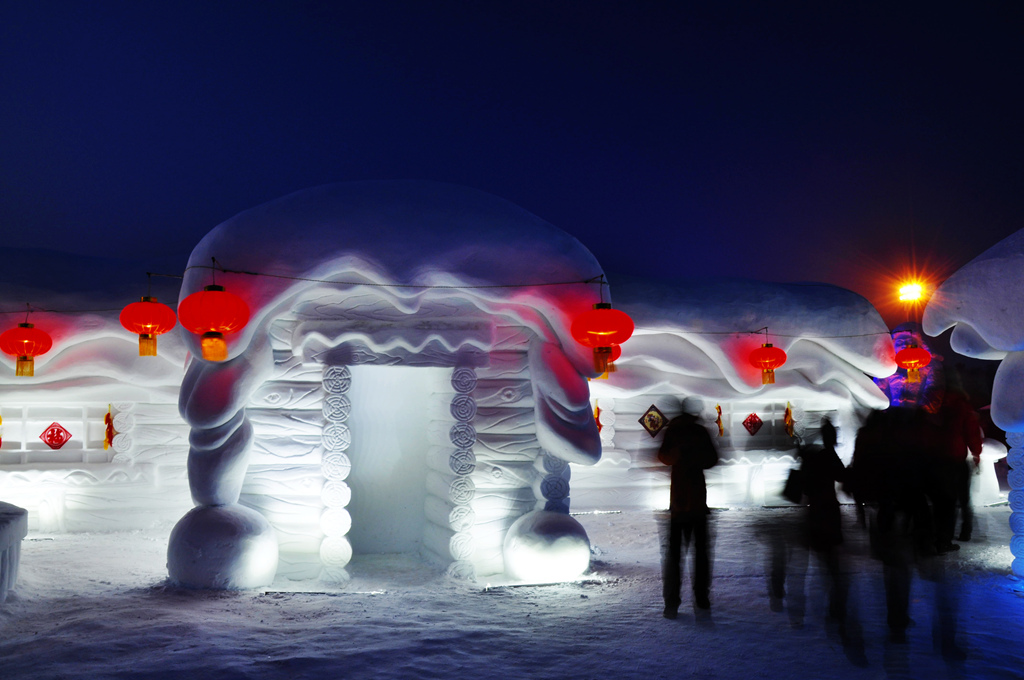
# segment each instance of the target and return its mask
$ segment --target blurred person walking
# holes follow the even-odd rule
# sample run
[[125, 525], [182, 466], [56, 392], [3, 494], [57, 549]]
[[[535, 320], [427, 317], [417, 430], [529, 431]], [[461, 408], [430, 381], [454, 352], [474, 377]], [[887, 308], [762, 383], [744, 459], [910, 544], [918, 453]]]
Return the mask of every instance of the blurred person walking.
[[691, 576], [694, 607], [706, 610], [710, 608], [711, 563], [706, 482], [703, 472], [718, 463], [717, 451], [708, 432], [698, 421], [703, 409], [703, 401], [695, 397], [686, 397], [682, 403], [682, 414], [670, 420], [658, 457], [660, 462], [671, 467], [670, 514], [666, 547], [663, 562], [663, 575], [664, 617], [676, 619], [681, 601], [681, 587], [683, 548], [692, 542], [694, 547], [693, 570]]

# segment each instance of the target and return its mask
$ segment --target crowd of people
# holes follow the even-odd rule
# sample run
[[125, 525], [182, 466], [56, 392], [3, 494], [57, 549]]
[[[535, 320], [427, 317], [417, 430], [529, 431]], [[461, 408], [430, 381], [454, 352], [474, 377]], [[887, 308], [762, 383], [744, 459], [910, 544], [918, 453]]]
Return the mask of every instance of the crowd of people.
[[[981, 459], [982, 435], [979, 419], [962, 390], [951, 388], [946, 390], [937, 409], [905, 405], [872, 412], [857, 434], [852, 462], [846, 467], [836, 453], [837, 431], [827, 418], [821, 421], [819, 436], [799, 446], [798, 500], [805, 507], [799, 519], [791, 513], [767, 530], [766, 541], [770, 547], [769, 598], [773, 611], [787, 610], [794, 625], [802, 623], [804, 605], [802, 580], [809, 554], [819, 560], [830, 582], [828, 618], [835, 623], [844, 643], [856, 646], [855, 628], [847, 625], [848, 572], [843, 568], [843, 535], [838, 487], [855, 502], [859, 528], [868, 532], [872, 555], [882, 563], [890, 642], [905, 643], [913, 573], [937, 583], [938, 640], [945, 655], [961, 654], [955, 639], [957, 619], [956, 592], [944, 586], [944, 556], [972, 538], [973, 522], [970, 495], [971, 476]], [[682, 414], [670, 421], [657, 457], [671, 468], [671, 496], [663, 558], [664, 617], [676, 619], [681, 601], [684, 549], [693, 546], [692, 599], [697, 610], [710, 610], [711, 565], [704, 471], [719, 462], [713, 440], [698, 420], [704, 404], [690, 396], [682, 401]]]

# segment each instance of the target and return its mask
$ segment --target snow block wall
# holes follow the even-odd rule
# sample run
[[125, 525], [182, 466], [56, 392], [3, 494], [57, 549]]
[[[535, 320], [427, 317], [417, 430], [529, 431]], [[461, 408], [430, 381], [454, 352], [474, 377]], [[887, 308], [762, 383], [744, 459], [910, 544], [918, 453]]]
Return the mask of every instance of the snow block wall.
[[[794, 459], [797, 442], [785, 432], [784, 417], [789, 405], [797, 435], [808, 441], [818, 436], [821, 418], [827, 415], [839, 429], [839, 454], [849, 463], [857, 429], [869, 410], [886, 408], [889, 402], [868, 376], [887, 376], [895, 370], [893, 345], [887, 328], [877, 311], [860, 295], [824, 284], [775, 284], [739, 280], [693, 281], [670, 285], [618, 276], [612, 279], [618, 307], [630, 314], [637, 325], [633, 337], [623, 345], [616, 372], [590, 383], [593, 407], [601, 424], [602, 461], [576, 473], [576, 509], [604, 509], [618, 507], [665, 508], [668, 502], [668, 470], [655, 459], [664, 433], [652, 437], [638, 421], [652, 405], [670, 419], [679, 414], [683, 397], [702, 397], [705, 408], [702, 419], [719, 449], [720, 464], [706, 473], [710, 505], [721, 507], [786, 504], [779, 493]], [[749, 364], [749, 353], [767, 341], [787, 352], [787, 362], [775, 371], [775, 384], [762, 384], [760, 370]], [[723, 435], [719, 436], [717, 407], [721, 408]]]
[[[28, 510], [28, 528], [34, 532], [111, 531], [170, 526], [188, 506], [186, 466], [189, 430], [177, 411], [177, 394], [187, 354], [181, 339], [174, 333], [161, 337], [157, 357], [138, 357], [138, 339], [121, 328], [116, 312], [84, 314], [33, 312], [30, 321], [50, 334], [54, 343], [49, 353], [36, 358], [35, 377], [14, 376], [14, 357], [0, 356], [0, 498]], [[95, 300], [61, 300], [70, 308], [96, 306]], [[64, 433], [46, 443], [40, 435], [54, 426]], [[112, 439], [104, 446], [107, 431], [105, 416], [112, 416]]]

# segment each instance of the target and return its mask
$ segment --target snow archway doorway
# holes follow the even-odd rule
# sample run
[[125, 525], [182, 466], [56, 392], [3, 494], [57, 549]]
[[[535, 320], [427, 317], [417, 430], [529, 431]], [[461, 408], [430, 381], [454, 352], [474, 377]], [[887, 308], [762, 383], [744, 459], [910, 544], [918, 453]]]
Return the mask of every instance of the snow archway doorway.
[[348, 535], [356, 564], [360, 555], [402, 553], [420, 554], [425, 523], [427, 431], [431, 423], [430, 404], [450, 380], [451, 369], [442, 368], [395, 366], [351, 366], [352, 383], [349, 394], [351, 408], [348, 423], [352, 438], [348, 451], [351, 468], [348, 479], [351, 495], [348, 510], [353, 523]]

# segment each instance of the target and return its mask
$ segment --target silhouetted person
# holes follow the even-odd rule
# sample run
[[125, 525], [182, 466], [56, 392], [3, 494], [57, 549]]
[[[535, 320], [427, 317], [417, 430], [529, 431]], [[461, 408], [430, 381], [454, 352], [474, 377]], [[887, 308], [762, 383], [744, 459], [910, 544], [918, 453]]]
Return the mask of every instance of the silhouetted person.
[[670, 516], [666, 551], [663, 564], [663, 592], [665, 605], [664, 614], [665, 618], [676, 618], [681, 600], [682, 546], [694, 543], [694, 559], [691, 577], [695, 606], [702, 609], [710, 609], [709, 591], [711, 578], [707, 496], [704, 470], [713, 467], [718, 461], [717, 451], [707, 431], [697, 420], [703, 409], [703, 401], [694, 397], [687, 397], [682, 404], [683, 413], [669, 422], [658, 457], [661, 462], [671, 467]]
[[835, 428], [828, 418], [823, 418], [821, 424], [822, 446], [803, 447], [799, 452], [802, 460], [801, 471], [808, 506], [806, 532], [807, 545], [815, 553], [825, 566], [831, 582], [829, 616], [840, 622], [845, 622], [848, 582], [841, 570], [839, 547], [843, 540], [841, 525], [840, 505], [836, 495], [835, 484], [844, 481], [846, 470], [835, 450], [837, 435]]
[[906, 630], [910, 622], [909, 611], [912, 574], [915, 568], [928, 580], [935, 582], [936, 632], [944, 653], [955, 654], [956, 610], [955, 592], [945, 585], [944, 561], [936, 556], [936, 530], [931, 507], [938, 493], [942, 430], [922, 408], [891, 408], [871, 414], [859, 433], [850, 472], [855, 488], [869, 506], [872, 553], [883, 562], [888, 624], [891, 642], [906, 642]]
[[[944, 448], [943, 464], [946, 470], [948, 490], [955, 504], [941, 519], [939, 534], [940, 552], [942, 547], [951, 545], [956, 525], [956, 506], [960, 508], [961, 526], [957, 541], [970, 541], [973, 529], [973, 510], [970, 497], [971, 477], [973, 470], [978, 469], [982, 447], [982, 432], [979, 417], [971, 406], [966, 393], [961, 390], [955, 372], [950, 372], [950, 388], [946, 393], [939, 413], [943, 435], [942, 441]], [[968, 452], [973, 458], [973, 469], [968, 462]]]

